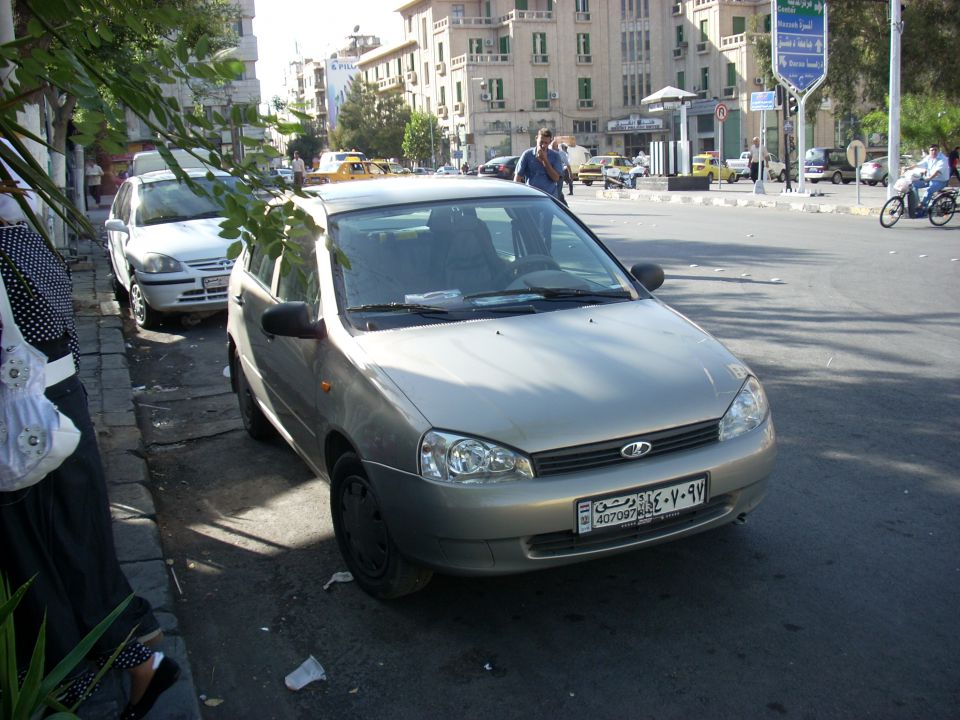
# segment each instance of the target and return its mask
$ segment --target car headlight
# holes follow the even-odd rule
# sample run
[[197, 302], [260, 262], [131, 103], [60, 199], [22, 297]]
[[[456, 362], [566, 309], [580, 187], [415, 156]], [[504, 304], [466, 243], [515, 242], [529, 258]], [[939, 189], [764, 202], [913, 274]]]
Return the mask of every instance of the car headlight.
[[177, 260], [168, 256], [156, 253], [148, 253], [143, 258], [141, 270], [146, 273], [162, 273], [179, 272], [183, 269], [181, 263]]
[[720, 425], [719, 440], [724, 441], [737, 437], [752, 430], [761, 424], [769, 412], [769, 405], [761, 384], [755, 377], [749, 377], [721, 420]]
[[450, 433], [431, 430], [422, 437], [419, 449], [420, 475], [425, 478], [460, 484], [481, 484], [507, 482], [534, 477], [531, 461], [525, 455], [486, 440]]

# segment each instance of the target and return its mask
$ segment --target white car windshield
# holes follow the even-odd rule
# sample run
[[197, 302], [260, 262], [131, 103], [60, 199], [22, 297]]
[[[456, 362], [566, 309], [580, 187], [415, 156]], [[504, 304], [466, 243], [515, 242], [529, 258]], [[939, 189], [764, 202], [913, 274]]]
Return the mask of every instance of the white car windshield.
[[633, 283], [598, 243], [564, 211], [547, 198], [465, 200], [449, 203], [410, 205], [346, 214], [331, 219], [329, 230], [340, 253], [334, 253], [341, 310], [355, 326], [370, 330], [402, 325], [475, 319], [478, 314], [542, 312], [584, 305], [632, 300], [642, 296]]
[[[206, 218], [217, 217], [222, 214], [220, 207], [213, 199], [197, 194], [187, 185], [175, 179], [145, 183], [141, 186], [139, 205], [136, 212], [136, 224], [143, 226]], [[205, 178], [194, 178], [195, 182], [209, 191], [213, 183]], [[236, 179], [231, 177], [218, 178], [219, 182], [232, 186], [236, 184]]]

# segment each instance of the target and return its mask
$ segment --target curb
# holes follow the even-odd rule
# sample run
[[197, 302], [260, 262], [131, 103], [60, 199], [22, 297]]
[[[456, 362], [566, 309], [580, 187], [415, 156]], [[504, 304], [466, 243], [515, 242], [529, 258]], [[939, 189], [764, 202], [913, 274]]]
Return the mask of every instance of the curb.
[[724, 196], [720, 190], [712, 194], [691, 195], [680, 192], [656, 192], [633, 190], [612, 189], [604, 190], [596, 190], [596, 198], [601, 199], [621, 199], [659, 203], [689, 204], [697, 206], [770, 208], [780, 210], [811, 213], [824, 213], [845, 214], [861, 216], [879, 216], [881, 208], [858, 205], [847, 205], [828, 203], [818, 203], [810, 198], [792, 199], [785, 195], [761, 195], [746, 197], [729, 194]]
[[[89, 409], [96, 431], [106, 476], [117, 556], [133, 590], [151, 603], [164, 634], [158, 648], [181, 666], [181, 677], [162, 697], [148, 717], [154, 720], [199, 720], [201, 716], [185, 644], [180, 632], [151, 491], [142, 435], [137, 424], [120, 309], [113, 292], [108, 259], [100, 245], [89, 239], [80, 239], [77, 260], [72, 266], [74, 306], [81, 353], [81, 377], [88, 394]], [[122, 673], [108, 673], [98, 690], [79, 709], [78, 714], [84, 720], [115, 720], [127, 703], [126, 679]], [[103, 222], [91, 217], [95, 227], [101, 227]]]

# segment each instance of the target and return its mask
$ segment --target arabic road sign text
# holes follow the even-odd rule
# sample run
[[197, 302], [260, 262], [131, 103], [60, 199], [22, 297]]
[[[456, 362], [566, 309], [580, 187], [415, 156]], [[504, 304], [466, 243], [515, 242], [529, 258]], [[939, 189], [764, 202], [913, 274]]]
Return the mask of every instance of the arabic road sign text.
[[799, 93], [805, 92], [820, 81], [826, 74], [827, 54], [827, 12], [825, 0], [774, 0], [775, 22], [773, 28], [773, 54], [775, 74]]
[[772, 110], [776, 109], [776, 92], [771, 90], [771, 91], [752, 92], [750, 99], [750, 111]]

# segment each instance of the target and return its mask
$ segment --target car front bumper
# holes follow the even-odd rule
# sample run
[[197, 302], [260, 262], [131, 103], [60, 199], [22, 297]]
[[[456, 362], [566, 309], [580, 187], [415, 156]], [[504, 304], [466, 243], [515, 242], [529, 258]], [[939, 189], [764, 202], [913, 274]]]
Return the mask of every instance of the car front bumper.
[[[742, 437], [692, 450], [659, 456], [597, 470], [575, 472], [511, 483], [460, 486], [429, 481], [415, 475], [373, 463], [364, 464], [377, 491], [392, 536], [403, 554], [413, 561], [449, 574], [472, 575], [498, 575], [559, 566], [602, 557], [687, 536], [729, 523], [754, 509], [764, 497], [777, 452], [773, 423], [769, 418], [759, 427]], [[689, 511], [644, 525], [577, 534], [577, 501], [666, 485], [697, 477], [707, 477], [707, 503]]]
[[192, 271], [171, 273], [144, 273], [137, 270], [136, 277], [148, 305], [154, 310], [162, 312], [180, 312], [213, 311], [226, 309], [227, 303], [230, 267], [226, 267], [222, 272], [197, 273]]

